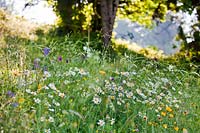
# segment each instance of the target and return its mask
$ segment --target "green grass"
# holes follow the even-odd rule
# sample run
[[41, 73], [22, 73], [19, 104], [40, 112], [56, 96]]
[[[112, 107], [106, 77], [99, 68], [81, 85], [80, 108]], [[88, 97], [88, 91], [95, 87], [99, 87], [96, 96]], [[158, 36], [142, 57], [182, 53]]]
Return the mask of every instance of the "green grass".
[[[200, 91], [200, 75], [194, 70], [190, 70], [162, 61], [162, 62], [146, 58], [143, 56], [126, 51], [122, 54], [116, 53], [113, 55], [104, 51], [93, 50], [95, 45], [99, 45], [99, 39], [93, 39], [88, 47], [87, 38], [77, 35], [68, 35], [63, 37], [42, 36], [36, 41], [14, 38], [7, 38], [5, 48], [1, 49], [0, 88], [0, 131], [9, 132], [48, 132], [48, 131], [61, 133], [70, 132], [120, 132], [160, 133], [177, 132], [182, 132], [186, 130], [190, 133], [195, 133], [200, 132], [200, 106], [199, 97]], [[45, 56], [42, 51], [46, 47], [50, 48], [50, 52]]]
[[[0, 37], [0, 122], [0, 132], [39, 132], [56, 132], [60, 133], [73, 132], [138, 132], [142, 133], [183, 132], [196, 133], [200, 132], [200, 117], [199, 98], [200, 84], [199, 65], [172, 57], [164, 60], [158, 60], [157, 58], [149, 59], [142, 55], [129, 51], [123, 46], [116, 46], [114, 51], [106, 51], [102, 50], [99, 36], [91, 34], [91, 42], [87, 43], [87, 37], [80, 34], [73, 34], [60, 37], [51, 31], [47, 36], [43, 32], [44, 27], [36, 30], [31, 23], [32, 28], [28, 29], [30, 23], [23, 21], [23, 23], [17, 23], [13, 17], [3, 12], [3, 19], [0, 20], [0, 24], [3, 28]], [[50, 52], [45, 56], [43, 52], [44, 48], [49, 48]], [[143, 53], [151, 56], [155, 56], [155, 54], [144, 50]], [[33, 31], [38, 35], [38, 40], [36, 35], [31, 36]], [[25, 22], [26, 26], [22, 26]], [[20, 27], [20, 30], [16, 29]]]

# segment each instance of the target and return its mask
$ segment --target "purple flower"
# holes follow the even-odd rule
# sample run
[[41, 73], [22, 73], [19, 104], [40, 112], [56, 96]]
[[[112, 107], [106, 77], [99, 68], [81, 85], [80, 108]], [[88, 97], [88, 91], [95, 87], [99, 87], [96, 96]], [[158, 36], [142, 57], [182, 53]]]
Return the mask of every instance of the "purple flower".
[[50, 50], [51, 49], [47, 47], [46, 46], [43, 50], [44, 55], [47, 56], [49, 54]]
[[110, 80], [113, 81], [114, 81], [114, 77], [110, 77]]
[[15, 102], [11, 104], [13, 107], [17, 107], [19, 104], [16, 102]]
[[62, 57], [60, 56], [58, 56], [58, 61], [62, 61]]
[[8, 91], [7, 94], [9, 97], [14, 97], [15, 95], [12, 91]]

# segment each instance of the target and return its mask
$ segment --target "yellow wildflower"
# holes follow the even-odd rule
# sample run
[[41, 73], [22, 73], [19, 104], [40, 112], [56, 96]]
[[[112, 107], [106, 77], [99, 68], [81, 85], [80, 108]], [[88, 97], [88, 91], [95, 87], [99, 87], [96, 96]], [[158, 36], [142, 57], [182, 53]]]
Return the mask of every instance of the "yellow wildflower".
[[115, 96], [110, 96], [110, 97], [113, 101], [115, 98]]
[[166, 112], [161, 112], [162, 117], [163, 116], [166, 116]]
[[167, 105], [166, 110], [166, 111], [170, 112], [174, 111], [169, 107]]
[[42, 87], [41, 84], [38, 84], [38, 92], [40, 92]]
[[176, 131], [180, 130], [179, 129], [178, 126], [174, 127], [175, 132]]
[[173, 114], [169, 114], [169, 118], [174, 118], [174, 115]]
[[26, 100], [23, 98], [19, 98], [18, 101], [20, 104], [24, 102]]
[[163, 126], [165, 129], [169, 126], [167, 124], [163, 124]]
[[98, 72], [102, 75], [105, 75], [106, 73], [106, 72], [101, 70]]

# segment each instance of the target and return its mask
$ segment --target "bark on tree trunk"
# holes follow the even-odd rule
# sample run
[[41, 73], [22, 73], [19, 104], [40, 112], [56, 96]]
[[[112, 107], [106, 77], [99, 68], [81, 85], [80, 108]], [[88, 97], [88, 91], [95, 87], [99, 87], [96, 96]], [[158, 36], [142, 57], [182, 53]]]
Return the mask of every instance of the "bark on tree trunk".
[[113, 27], [115, 20], [117, 10], [119, 3], [120, 0], [101, 0], [101, 9], [102, 25], [102, 32], [104, 47], [108, 48], [109, 47], [109, 43], [111, 39], [113, 28]]

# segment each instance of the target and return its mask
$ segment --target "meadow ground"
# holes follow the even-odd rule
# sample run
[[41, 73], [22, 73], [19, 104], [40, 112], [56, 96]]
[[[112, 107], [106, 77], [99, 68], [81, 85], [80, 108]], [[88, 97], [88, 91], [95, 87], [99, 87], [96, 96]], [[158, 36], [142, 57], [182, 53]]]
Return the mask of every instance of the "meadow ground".
[[144, 133], [172, 133], [176, 132], [191, 133], [196, 133], [200, 132], [200, 76], [194, 64], [190, 63], [192, 69], [186, 69], [183, 64], [179, 65], [173, 63], [146, 58], [147, 57], [125, 50], [119, 50], [113, 53], [95, 50], [94, 47], [100, 44], [98, 38], [94, 38], [88, 45], [87, 38], [77, 34], [68, 35], [61, 37], [50, 35], [43, 35], [38, 31], [38, 37], [36, 40], [24, 39], [9, 34], [1, 40], [0, 61], [0, 131], [7, 133], [15, 132], [62, 133], [71, 132], [90, 133], [88, 132], [123, 133], [135, 132]]

